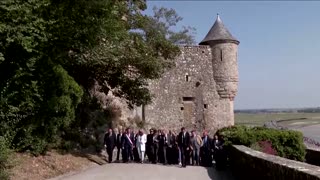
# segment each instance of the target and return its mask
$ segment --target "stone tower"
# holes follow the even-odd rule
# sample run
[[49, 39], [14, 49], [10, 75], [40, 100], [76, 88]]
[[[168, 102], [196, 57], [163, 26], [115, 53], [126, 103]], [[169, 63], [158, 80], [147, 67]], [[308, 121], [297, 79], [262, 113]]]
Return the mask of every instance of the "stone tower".
[[183, 126], [189, 130], [196, 129], [200, 131], [206, 129], [213, 133], [217, 130], [223, 127], [229, 126], [234, 124], [234, 116], [233, 101], [237, 93], [238, 76], [237, 55], [237, 48], [239, 41], [235, 39], [223, 24], [219, 16], [218, 16], [214, 24], [202, 42], [197, 46], [180, 46], [181, 53], [175, 60], [175, 67], [164, 73], [160, 79], [151, 81], [148, 88], [154, 96], [152, 104], [147, 105], [140, 108], [136, 108], [136, 115], [139, 115], [147, 127], [164, 128], [178, 131]]
[[[238, 83], [238, 69], [237, 58], [238, 46], [240, 42], [234, 37], [232, 35], [224, 25], [218, 14], [217, 14], [217, 18], [214, 24], [202, 42], [199, 43], [199, 45], [209, 45], [211, 49], [212, 55], [212, 59], [213, 77], [216, 83], [217, 92], [221, 98], [230, 99], [230, 105], [233, 112], [233, 101], [237, 93]], [[230, 117], [233, 119], [235, 117]]]

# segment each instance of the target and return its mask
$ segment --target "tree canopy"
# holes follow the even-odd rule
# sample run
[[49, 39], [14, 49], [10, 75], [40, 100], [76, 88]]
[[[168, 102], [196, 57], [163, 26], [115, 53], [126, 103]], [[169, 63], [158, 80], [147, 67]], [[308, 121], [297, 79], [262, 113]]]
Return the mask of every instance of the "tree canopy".
[[0, 4], [0, 136], [4, 136], [11, 145], [18, 150], [30, 150], [42, 153], [47, 147], [48, 143], [55, 141], [62, 129], [69, 126], [75, 119], [76, 113], [80, 103], [87, 103], [83, 100], [96, 82], [101, 86], [100, 91], [107, 94], [110, 90], [117, 96], [125, 98], [130, 106], [150, 103], [152, 98], [147, 88], [149, 80], [158, 78], [169, 68], [173, 66], [173, 60], [180, 52], [178, 44], [192, 44], [194, 40], [191, 34], [195, 29], [185, 27], [179, 31], [173, 30], [177, 23], [182, 20], [173, 9], [155, 8], [153, 16], [142, 14], [147, 7], [144, 0], [131, 1], [107, 0], [2, 0]]

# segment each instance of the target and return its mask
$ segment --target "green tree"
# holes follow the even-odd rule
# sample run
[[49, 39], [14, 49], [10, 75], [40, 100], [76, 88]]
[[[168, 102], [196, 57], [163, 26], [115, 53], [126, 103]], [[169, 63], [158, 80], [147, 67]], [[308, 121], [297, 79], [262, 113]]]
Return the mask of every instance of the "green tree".
[[142, 13], [146, 6], [143, 1], [135, 1], [128, 5], [124, 0], [118, 3], [112, 3], [107, 7], [112, 9], [99, 26], [101, 31], [97, 36], [99, 44], [85, 52], [77, 50], [71, 49], [71, 61], [75, 62], [70, 68], [72, 72], [72, 76], [84, 87], [88, 90], [93, 86], [95, 82], [102, 86], [101, 90], [107, 94], [112, 88], [114, 94], [128, 100], [128, 104], [133, 105], [138, 105], [150, 103], [151, 99], [150, 93], [146, 87], [148, 80], [158, 78], [169, 68], [173, 65], [173, 60], [180, 52], [178, 45], [189, 44], [194, 43], [194, 38], [189, 34], [195, 29], [189, 28], [185, 28], [181, 31], [176, 32], [172, 30], [182, 18], [178, 16], [173, 9], [159, 8], [161, 9], [154, 8], [154, 16], [147, 16]]
[[3, 136], [12, 144], [10, 145], [18, 150], [24, 150], [28, 149], [38, 153], [43, 152], [46, 148], [48, 144], [56, 139], [52, 137], [58, 133], [58, 129], [74, 120], [75, 113], [75, 109], [80, 101], [82, 95], [82, 91], [80, 87], [56, 61], [56, 57], [50, 54], [51, 49], [49, 45], [50, 39], [54, 38], [48, 29], [55, 21], [50, 19], [46, 19], [45, 15], [48, 11], [50, 1], [38, 1], [34, 0], [22, 1], [3, 0], [0, 5], [0, 52], [1, 56], [0, 69], [1, 73], [0, 82], [0, 136]]
[[[93, 0], [1, 0], [0, 6], [0, 136], [4, 136], [17, 150], [31, 150], [35, 152], [44, 152], [48, 145], [58, 139], [62, 131], [67, 129], [72, 124], [80, 124], [75, 121], [75, 114], [82, 97], [89, 97], [88, 100], [82, 102], [80, 107], [84, 107], [91, 102], [89, 92], [97, 82], [101, 87], [100, 91], [107, 94], [111, 89], [116, 96], [125, 98], [130, 106], [151, 103], [151, 95], [147, 88], [148, 80], [159, 78], [163, 72], [174, 65], [172, 60], [180, 53], [178, 44], [188, 44], [193, 42], [193, 37], [189, 35], [192, 29], [186, 28], [180, 31], [173, 31], [175, 25], [183, 19], [177, 15], [174, 10], [165, 8], [155, 9], [155, 16], [148, 16], [143, 14], [147, 4], [143, 0], [131, 1]], [[81, 117], [76, 120], [81, 121]]]

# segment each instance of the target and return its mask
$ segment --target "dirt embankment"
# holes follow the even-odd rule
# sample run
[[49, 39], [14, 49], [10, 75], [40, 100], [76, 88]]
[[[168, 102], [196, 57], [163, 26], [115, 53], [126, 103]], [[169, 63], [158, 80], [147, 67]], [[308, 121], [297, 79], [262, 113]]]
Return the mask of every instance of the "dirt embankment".
[[13, 167], [10, 171], [11, 174], [10, 179], [15, 180], [42, 180], [54, 177], [71, 172], [78, 171], [88, 168], [95, 165], [100, 165], [106, 163], [103, 156], [95, 154], [82, 153], [80, 152], [62, 153], [55, 151], [50, 151], [45, 155], [36, 157], [31, 155], [27, 153], [15, 153], [12, 155]]

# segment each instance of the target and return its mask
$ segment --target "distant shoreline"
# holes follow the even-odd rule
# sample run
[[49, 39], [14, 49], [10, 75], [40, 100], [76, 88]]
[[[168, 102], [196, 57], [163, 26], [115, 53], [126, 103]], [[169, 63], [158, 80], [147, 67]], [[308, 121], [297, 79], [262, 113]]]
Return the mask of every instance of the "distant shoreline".
[[234, 110], [234, 113], [238, 114], [239, 113], [259, 114], [277, 113], [320, 113], [320, 107], [315, 107], [311, 108], [282, 108], [258, 109], [238, 109]]

